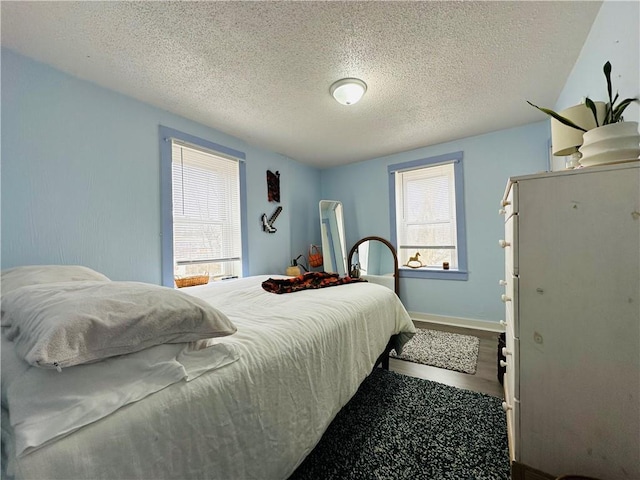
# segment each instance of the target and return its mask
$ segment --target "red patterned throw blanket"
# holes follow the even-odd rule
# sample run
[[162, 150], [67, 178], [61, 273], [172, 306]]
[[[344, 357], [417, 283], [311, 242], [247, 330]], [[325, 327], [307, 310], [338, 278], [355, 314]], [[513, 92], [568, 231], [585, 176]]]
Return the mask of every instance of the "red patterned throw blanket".
[[340, 278], [339, 274], [328, 273], [324, 272], [310, 272], [288, 279], [274, 279], [270, 278], [262, 283], [262, 288], [269, 292], [278, 294], [289, 293], [307, 289], [315, 289], [341, 285], [356, 282], [367, 281], [359, 278], [345, 277]]

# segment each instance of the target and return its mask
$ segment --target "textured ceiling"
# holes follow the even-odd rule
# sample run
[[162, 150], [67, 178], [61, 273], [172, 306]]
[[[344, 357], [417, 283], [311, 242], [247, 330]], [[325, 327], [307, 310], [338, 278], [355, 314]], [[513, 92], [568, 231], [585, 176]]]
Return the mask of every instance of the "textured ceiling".
[[[546, 106], [553, 106], [576, 60], [602, 2], [534, 1], [313, 2], [1, 2], [2, 45], [69, 73], [225, 132], [255, 145], [321, 168], [354, 162], [537, 121], [546, 117], [525, 103], [525, 98]], [[330, 84], [343, 77], [361, 77], [369, 87], [361, 102], [352, 106], [339, 105], [329, 94]]]

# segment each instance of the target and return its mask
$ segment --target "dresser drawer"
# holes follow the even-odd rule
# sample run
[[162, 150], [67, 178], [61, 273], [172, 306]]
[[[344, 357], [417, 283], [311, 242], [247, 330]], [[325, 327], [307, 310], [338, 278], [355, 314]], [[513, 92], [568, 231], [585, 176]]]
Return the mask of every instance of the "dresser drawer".
[[506, 413], [509, 454], [511, 461], [518, 461], [520, 457], [520, 408], [519, 401], [515, 398], [511, 392], [511, 388], [508, 377], [505, 376], [504, 384], [505, 396], [505, 400], [503, 403], [503, 408]]
[[505, 220], [518, 211], [517, 206], [517, 183], [513, 183], [509, 182], [506, 189], [505, 194], [501, 200], [499, 213], [504, 216]]
[[518, 250], [517, 246], [518, 240], [518, 214], [512, 215], [506, 220], [505, 227], [505, 235], [504, 239], [500, 239], [499, 242], [500, 247], [504, 250], [505, 258], [505, 263], [507, 272], [514, 276], [518, 276]]
[[501, 281], [505, 288], [504, 292], [501, 296], [501, 300], [504, 304], [505, 308], [505, 320], [512, 330], [514, 337], [520, 338], [519, 305], [519, 277], [511, 275], [506, 272], [506, 280]]
[[505, 354], [506, 370], [505, 376], [507, 377], [511, 389], [510, 393], [513, 399], [520, 399], [520, 377], [519, 366], [520, 344], [520, 340], [514, 336], [510, 323], [507, 323], [506, 336], [506, 345], [503, 349], [503, 354]]

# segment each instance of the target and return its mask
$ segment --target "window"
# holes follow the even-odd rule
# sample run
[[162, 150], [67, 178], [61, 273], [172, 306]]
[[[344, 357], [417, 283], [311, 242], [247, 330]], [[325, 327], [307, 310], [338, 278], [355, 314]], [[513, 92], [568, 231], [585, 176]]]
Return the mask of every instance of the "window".
[[230, 276], [242, 276], [246, 268], [246, 230], [243, 226], [246, 207], [244, 154], [161, 126], [163, 234], [163, 285], [174, 286], [174, 276], [186, 276], [208, 273], [211, 278]]
[[[463, 152], [455, 153], [388, 166], [390, 181], [391, 221], [392, 241], [396, 246], [400, 271], [400, 275], [405, 277], [434, 278], [464, 280], [468, 279], [465, 234], [462, 166]], [[448, 262], [448, 270], [442, 266]]]

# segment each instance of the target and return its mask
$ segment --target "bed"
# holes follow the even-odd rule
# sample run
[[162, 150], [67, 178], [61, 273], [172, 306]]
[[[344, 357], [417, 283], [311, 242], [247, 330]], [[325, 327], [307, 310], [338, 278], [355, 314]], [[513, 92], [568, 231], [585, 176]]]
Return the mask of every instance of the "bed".
[[162, 344], [87, 364], [45, 369], [17, 360], [13, 343], [2, 336], [2, 478], [31, 479], [116, 479], [218, 478], [223, 479], [286, 479], [319, 441], [327, 426], [389, 347], [400, 348], [416, 330], [395, 292], [376, 284], [361, 282], [279, 295], [264, 291], [262, 284], [269, 276], [257, 276], [213, 283], [179, 290], [225, 314], [237, 330], [233, 333], [189, 343]]

